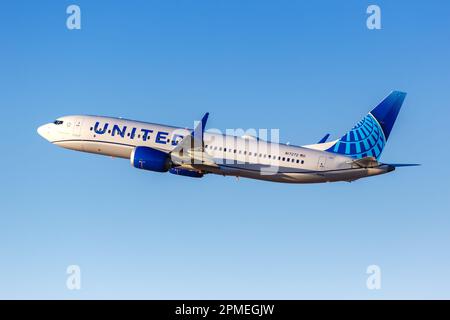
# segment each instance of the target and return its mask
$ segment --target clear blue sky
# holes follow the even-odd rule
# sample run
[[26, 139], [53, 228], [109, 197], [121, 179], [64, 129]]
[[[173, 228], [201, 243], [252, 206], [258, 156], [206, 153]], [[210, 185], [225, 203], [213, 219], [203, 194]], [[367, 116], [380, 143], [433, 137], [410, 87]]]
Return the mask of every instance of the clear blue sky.
[[[91, 1], [40, 1], [3, 1], [0, 12], [2, 142], [0, 200], [0, 298], [288, 298], [450, 298], [450, 212], [449, 173], [450, 61], [450, 6], [448, 1], [375, 1], [382, 9], [382, 30], [370, 31], [366, 27], [368, 1]], [[210, 111], [210, 128], [281, 128], [281, 141], [302, 144], [314, 143], [329, 131], [335, 138], [350, 128], [378, 102], [393, 89], [409, 92], [381, 160], [387, 162], [419, 162], [421, 167], [399, 169], [393, 173], [356, 182], [314, 185], [288, 185], [210, 175], [200, 180], [136, 170], [125, 160], [74, 152], [53, 146], [36, 134], [36, 127], [66, 114], [102, 114], [189, 127], [206, 111]], [[66, 288], [66, 266], [74, 264], [82, 267], [82, 290], [72, 292]], [[366, 267], [374, 263], [382, 267], [382, 289], [375, 291], [366, 289]], [[82, 12], [82, 30], [69, 31], [66, 27], [66, 6], [78, 3]]]

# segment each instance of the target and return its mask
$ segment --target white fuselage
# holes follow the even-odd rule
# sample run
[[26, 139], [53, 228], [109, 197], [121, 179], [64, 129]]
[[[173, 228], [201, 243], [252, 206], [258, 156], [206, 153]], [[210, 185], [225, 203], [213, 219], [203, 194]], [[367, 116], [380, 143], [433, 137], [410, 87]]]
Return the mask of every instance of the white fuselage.
[[[337, 181], [351, 181], [364, 177], [386, 173], [392, 170], [388, 166], [384, 165], [372, 168], [361, 168], [351, 163], [354, 159], [337, 154], [308, 148], [264, 141], [251, 137], [239, 137], [206, 132], [204, 134], [205, 153], [212, 158], [216, 165], [205, 169], [204, 172], [230, 176], [244, 177], [279, 182], [302, 183], [313, 183]], [[138, 146], [144, 146], [170, 153], [181, 139], [193, 130], [176, 127], [109, 117], [93, 116], [67, 116], [59, 118], [56, 122], [41, 126], [38, 130], [39, 134], [52, 143], [65, 148], [80, 151], [129, 159], [134, 148]]]

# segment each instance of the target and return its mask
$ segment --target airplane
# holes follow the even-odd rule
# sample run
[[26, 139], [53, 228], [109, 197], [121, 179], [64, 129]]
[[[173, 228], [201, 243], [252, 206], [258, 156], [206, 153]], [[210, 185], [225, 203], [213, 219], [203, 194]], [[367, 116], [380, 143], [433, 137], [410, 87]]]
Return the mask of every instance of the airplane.
[[134, 168], [157, 172], [169, 172], [173, 174], [195, 178], [200, 178], [207, 174], [213, 174], [249, 178], [282, 183], [318, 183], [342, 181], [351, 182], [362, 178], [384, 174], [393, 171], [397, 167], [415, 166], [419, 164], [391, 164], [378, 162], [389, 137], [401, 107], [406, 96], [405, 92], [393, 91], [349, 131], [338, 139], [328, 142], [329, 134], [325, 135], [318, 143], [300, 146], [267, 141], [251, 135], [237, 136], [205, 131], [209, 112], [191, 129], [104, 116], [76, 115], [57, 118], [54, 122], [42, 125], [37, 130], [38, 134], [53, 144], [67, 149], [128, 159]]

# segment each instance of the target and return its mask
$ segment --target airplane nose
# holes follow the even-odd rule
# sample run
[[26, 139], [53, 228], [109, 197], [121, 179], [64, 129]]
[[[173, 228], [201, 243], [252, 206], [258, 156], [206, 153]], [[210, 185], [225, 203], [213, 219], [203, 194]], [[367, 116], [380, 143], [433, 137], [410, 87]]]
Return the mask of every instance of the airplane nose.
[[48, 124], [47, 124], [40, 126], [37, 130], [38, 134], [44, 138], [44, 139], [49, 140], [50, 134], [50, 129]]

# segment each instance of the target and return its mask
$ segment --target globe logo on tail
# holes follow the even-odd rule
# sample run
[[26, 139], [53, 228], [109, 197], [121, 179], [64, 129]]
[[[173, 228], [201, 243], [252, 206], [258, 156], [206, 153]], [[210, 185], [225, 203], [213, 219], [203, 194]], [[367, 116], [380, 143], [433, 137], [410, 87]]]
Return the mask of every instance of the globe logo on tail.
[[385, 137], [381, 127], [377, 120], [369, 113], [366, 117], [361, 120], [354, 128], [338, 140], [335, 145], [325, 151], [346, 155], [355, 158], [374, 157], [378, 159], [386, 143]]

